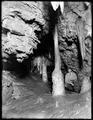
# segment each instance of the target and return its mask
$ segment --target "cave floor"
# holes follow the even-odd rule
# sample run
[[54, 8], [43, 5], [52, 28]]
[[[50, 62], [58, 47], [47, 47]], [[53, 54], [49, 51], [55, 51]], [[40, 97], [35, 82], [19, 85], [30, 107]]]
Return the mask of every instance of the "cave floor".
[[63, 96], [54, 97], [54, 99], [49, 91], [49, 88], [47, 84], [42, 81], [39, 75], [35, 74], [31, 74], [27, 77], [23, 78], [16, 78], [16, 83], [15, 83], [18, 88], [19, 88], [21, 95], [18, 99], [13, 99], [6, 103], [7, 104], [2, 105], [2, 117], [5, 118], [91, 118], [91, 90], [87, 91], [88, 92], [81, 94], [72, 93], [67, 93], [65, 94], [67, 95]]

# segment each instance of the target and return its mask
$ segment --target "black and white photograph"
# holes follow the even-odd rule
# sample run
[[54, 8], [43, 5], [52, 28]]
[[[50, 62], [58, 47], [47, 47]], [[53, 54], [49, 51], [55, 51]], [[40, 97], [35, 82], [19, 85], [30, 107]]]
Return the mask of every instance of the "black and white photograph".
[[9, 1], [5, 0], [1, 2], [1, 44], [2, 66], [2, 77], [1, 81], [2, 93], [2, 118], [14, 118], [47, 119], [45, 118], [52, 119], [54, 118], [59, 119], [91, 119], [92, 111], [91, 113], [92, 105], [91, 107], [92, 101], [91, 91], [92, 67], [92, 2], [86, 1], [25, 1]]

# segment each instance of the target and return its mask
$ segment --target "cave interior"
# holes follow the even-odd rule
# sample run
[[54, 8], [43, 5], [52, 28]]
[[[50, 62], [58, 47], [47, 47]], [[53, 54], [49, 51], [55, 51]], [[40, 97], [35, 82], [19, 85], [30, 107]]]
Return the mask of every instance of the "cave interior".
[[[91, 81], [90, 77], [91, 79], [90, 67], [86, 64], [90, 64], [90, 56], [83, 60], [80, 45], [79, 36], [73, 32], [67, 32], [67, 35], [63, 34], [65, 30], [60, 30], [60, 23], [58, 18], [63, 19], [64, 22], [64, 16], [58, 17], [62, 13], [58, 12], [60, 11], [60, 6], [55, 13], [52, 8], [49, 8], [48, 17], [50, 18], [48, 21], [49, 28], [48, 29], [48, 34], [44, 33], [43, 29], [47, 29], [48, 28], [42, 28], [45, 26], [40, 23], [35, 20], [37, 19], [27, 20], [23, 19], [20, 15], [20, 17], [25, 23], [30, 24], [30, 25], [34, 23], [40, 27], [42, 31], [38, 31], [38, 29], [34, 30], [35, 35], [39, 38], [40, 43], [38, 43], [36, 49], [33, 49], [33, 53], [26, 52], [26, 55], [26, 57], [20, 57], [21, 61], [17, 59], [17, 54], [19, 55], [23, 53], [24, 55], [25, 53], [25, 52], [22, 51], [17, 49], [16, 52], [11, 52], [11, 54], [7, 52], [6, 48], [8, 49], [8, 45], [5, 49], [4, 54], [6, 56], [3, 56], [3, 48], [2, 51], [2, 88], [2, 102], [3, 106], [2, 109], [3, 113], [3, 117], [8, 118], [17, 118], [15, 117], [21, 118], [21, 117], [25, 118], [43, 118], [47, 117], [52, 118], [59, 117], [59, 118], [63, 117], [63, 118], [67, 117], [69, 118], [72, 113], [68, 114], [69, 108], [73, 111], [77, 111], [82, 109], [88, 112], [85, 108], [86, 105], [86, 104], [90, 106], [91, 106], [89, 102], [90, 100], [90, 90], [86, 93], [87, 92], [79, 94], [81, 89], [82, 84], [82, 80], [85, 74]], [[65, 85], [66, 95], [64, 96], [60, 96], [53, 98], [52, 95], [53, 84], [52, 79], [52, 73], [55, 67], [55, 61], [54, 40], [53, 38], [54, 26], [59, 23], [59, 36], [61, 36], [58, 41], [60, 54], [61, 58], [61, 70], [64, 74], [64, 80], [67, 73], [68, 73], [68, 69], [71, 69], [78, 77], [77, 76], [77, 81], [74, 81], [73, 84], [69, 83]], [[42, 81], [42, 67], [43, 61], [47, 67], [47, 82]], [[2, 34], [7, 37], [8, 32], [10, 32], [9, 28], [2, 27]], [[10, 33], [15, 36], [16, 35], [20, 36], [22, 35], [14, 31]], [[87, 41], [91, 41], [91, 36], [89, 35], [84, 39]], [[84, 4], [84, 8], [83, 8], [86, 12], [88, 8], [86, 4]], [[69, 12], [70, 14], [69, 9], [64, 9], [65, 13]], [[67, 3], [65, 3], [65, 8], [69, 7]], [[85, 44], [89, 47], [91, 43]], [[86, 103], [86, 99], [89, 99], [88, 103]], [[47, 6], [47, 2], [43, 3]], [[72, 106], [76, 106], [75, 105], [77, 106], [73, 109]], [[79, 116], [83, 116], [85, 113], [81, 113], [83, 114]], [[90, 117], [90, 113], [88, 113], [89, 118]], [[62, 110], [64, 115], [61, 114]], [[80, 15], [78, 19], [82, 19], [80, 17]], [[64, 29], [65, 24], [64, 23], [63, 28]], [[76, 115], [76, 118], [78, 118], [78, 115]], [[15, 13], [20, 14], [15, 11]], [[2, 49], [3, 47], [5, 45], [2, 45]], [[74, 7], [72, 6], [71, 10]], [[80, 35], [83, 36], [83, 33]], [[40, 62], [39, 64], [39, 60], [41, 60]], [[69, 107], [67, 106], [69, 103]], [[82, 106], [80, 109], [80, 105]], [[51, 7], [50, 3], [49, 6]], [[62, 39], [63, 41], [59, 40]], [[30, 115], [27, 114], [32, 114]], [[36, 116], [37, 113], [37, 117]]]

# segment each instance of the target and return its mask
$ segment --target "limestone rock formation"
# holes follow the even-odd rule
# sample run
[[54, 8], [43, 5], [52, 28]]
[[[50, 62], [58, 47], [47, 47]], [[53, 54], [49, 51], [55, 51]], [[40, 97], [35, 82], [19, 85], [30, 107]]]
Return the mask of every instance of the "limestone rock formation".
[[[83, 2], [65, 2], [64, 10], [63, 15], [62, 14], [59, 18], [58, 27], [59, 33], [58, 31], [59, 37], [59, 47], [62, 61], [62, 70], [65, 70], [65, 73], [67, 73], [67, 70], [70, 69], [71, 69], [78, 74], [78, 78], [81, 82], [82, 80], [80, 79], [84, 79], [87, 74], [90, 79], [91, 75], [91, 66], [90, 68], [91, 62], [91, 49], [87, 46], [91, 46], [91, 27], [91, 3], [88, 4], [88, 6]], [[81, 19], [82, 22], [79, 21], [78, 28], [77, 30], [77, 20], [80, 19]], [[88, 43], [86, 46], [86, 42], [88, 41]], [[83, 58], [82, 55], [84, 54], [85, 54]], [[87, 16], [88, 14], [88, 18]], [[88, 45], [89, 43], [90, 45]], [[88, 60], [87, 58], [88, 56]], [[81, 46], [83, 47], [80, 47]]]
[[[46, 44], [44, 47], [39, 46], [45, 50], [46, 49], [47, 49], [47, 43], [49, 44], [53, 44], [49, 38], [45, 41], [45, 37], [49, 33], [51, 34], [53, 29], [53, 25], [51, 28], [50, 21], [55, 25], [53, 16], [55, 16], [53, 11], [53, 9], [51, 13], [51, 6], [49, 2], [39, 2], [17, 1], [11, 1], [13, 2], [7, 1], [3, 1], [2, 4], [2, 57], [4, 62], [8, 61], [10, 56], [13, 55], [16, 57], [13, 59], [17, 59], [17, 61], [23, 63], [24, 59], [28, 59], [30, 55], [34, 54], [34, 49], [37, 49], [37, 46], [40, 45], [45, 42]], [[59, 16], [58, 23], [58, 34], [59, 46], [61, 58], [62, 65], [61, 66], [61, 70], [63, 70], [65, 76], [68, 70], [68, 69], [72, 69], [73, 71], [77, 73], [77, 78], [81, 81], [87, 77], [91, 78], [91, 40], [92, 42], [91, 33], [91, 7], [91, 3], [86, 4], [85, 2], [65, 2], [64, 5], [64, 10], [63, 15]], [[84, 47], [80, 47], [81, 43]], [[83, 58], [82, 59], [83, 52], [84, 54]], [[26, 68], [29, 68], [29, 64], [27, 65], [28, 67]], [[50, 13], [52, 17], [50, 18]], [[52, 47], [51, 49], [53, 51], [54, 51]], [[50, 28], [52, 29], [50, 32]], [[53, 58], [54, 54], [52, 54]], [[29, 61], [31, 62], [31, 58]], [[12, 59], [11, 62], [12, 64]]]
[[[49, 27], [49, 21], [48, 23], [49, 17], [47, 17], [48, 11], [48, 6], [46, 3], [40, 2], [35, 2], [17, 1], [19, 2], [14, 1], [10, 2], [9, 1], [5, 1], [3, 2], [2, 3], [2, 54], [3, 58], [7, 59], [10, 56], [8, 55], [14, 54], [19, 62], [22, 62], [24, 58], [28, 58], [28, 54], [29, 55], [33, 53], [33, 49], [36, 49], [38, 44], [41, 42], [40, 40], [42, 37], [43, 36], [48, 33]], [[45, 3], [46, 5], [46, 6], [44, 5]], [[44, 8], [46, 7], [47, 9]]]
[[[58, 49], [59, 47], [58, 53], [61, 59], [60, 62], [62, 63], [57, 67], [60, 67], [60, 71], [54, 69], [55, 65], [55, 59], [53, 37], [53, 32], [55, 24], [55, 18], [56, 14], [53, 10], [50, 2], [28, 1], [3, 1], [2, 4], [2, 60], [3, 64], [2, 77], [2, 116], [6, 118], [12, 118], [10, 117], [21, 118], [53, 118], [53, 117], [60, 118], [91, 118], [91, 90], [89, 90], [91, 87], [91, 55], [92, 57], [91, 48], [92, 43], [91, 30], [91, 3], [87, 2], [64, 2], [64, 10], [62, 15], [58, 14], [58, 22], [57, 26], [58, 34], [58, 39], [56, 39], [58, 44]], [[64, 95], [65, 92], [66, 96], [52, 97], [52, 95]], [[52, 74], [55, 80], [54, 83], [52, 81]], [[34, 70], [34, 67], [37, 67], [36, 73]], [[43, 82], [40, 75], [40, 74], [42, 74]], [[79, 93], [81, 89], [81, 94], [76, 94]], [[53, 84], [55, 89], [53, 90]], [[72, 93], [76, 91], [78, 93]], [[50, 57], [48, 56], [50, 52]], [[45, 70], [47, 66], [47, 71]], [[66, 91], [68, 87], [68, 91]]]

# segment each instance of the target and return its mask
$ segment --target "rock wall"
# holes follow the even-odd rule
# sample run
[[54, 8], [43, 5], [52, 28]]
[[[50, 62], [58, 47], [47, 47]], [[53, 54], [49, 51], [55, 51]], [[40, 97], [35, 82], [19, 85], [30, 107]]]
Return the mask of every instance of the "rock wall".
[[[92, 41], [91, 34], [91, 3], [88, 4], [88, 5], [83, 2], [65, 2], [64, 11], [63, 15], [60, 15], [58, 20], [58, 24], [59, 44], [60, 53], [62, 61], [62, 69], [66, 71], [63, 72], [66, 73], [68, 69], [72, 69], [78, 76], [78, 77], [80, 81], [84, 79], [87, 75], [90, 79], [91, 73], [91, 39]], [[83, 47], [80, 51], [80, 45], [79, 41], [80, 36], [85, 46], [85, 56], [83, 60], [81, 54]], [[78, 31], [77, 28], [77, 22], [79, 19], [78, 26]], [[87, 41], [87, 45], [86, 43]], [[89, 43], [89, 47], [88, 45]], [[65, 69], [66, 67], [67, 69]]]
[[28, 58], [28, 54], [29, 55], [33, 53], [33, 49], [37, 49], [37, 45], [41, 43], [41, 39], [44, 35], [48, 34], [49, 30], [49, 19], [48, 15], [49, 13], [48, 9], [49, 5], [49, 2], [36, 2], [16, 1], [3, 1], [2, 4], [2, 54], [3, 58], [7, 59], [9, 56], [9, 55], [14, 54], [19, 62], [21, 62], [25, 59], [23, 58]]

